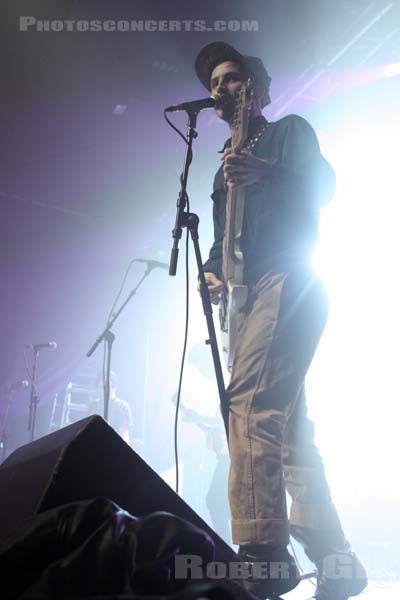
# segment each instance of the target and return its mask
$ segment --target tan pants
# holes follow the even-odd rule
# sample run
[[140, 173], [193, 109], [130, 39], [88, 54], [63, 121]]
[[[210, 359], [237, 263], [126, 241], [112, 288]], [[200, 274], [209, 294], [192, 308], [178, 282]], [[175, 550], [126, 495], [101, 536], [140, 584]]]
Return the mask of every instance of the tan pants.
[[322, 462], [314, 442], [314, 426], [308, 418], [304, 388], [304, 379], [326, 323], [328, 310], [325, 291], [321, 283], [308, 268], [297, 267], [291, 271], [274, 270], [266, 274], [250, 289], [249, 298], [243, 318], [230, 384], [227, 389], [229, 406], [229, 442], [231, 461], [229, 484], [229, 496], [232, 518], [232, 537], [235, 544], [260, 544], [287, 545], [289, 541], [289, 523], [287, 515], [285, 486], [293, 500], [290, 517], [291, 524], [318, 530], [337, 539], [343, 536], [338, 516], [331, 500]]

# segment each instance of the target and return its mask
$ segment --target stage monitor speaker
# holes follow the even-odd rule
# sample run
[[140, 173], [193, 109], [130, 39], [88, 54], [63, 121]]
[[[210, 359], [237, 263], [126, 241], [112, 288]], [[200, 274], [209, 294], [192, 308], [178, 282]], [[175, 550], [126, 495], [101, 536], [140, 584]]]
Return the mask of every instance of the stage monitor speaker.
[[216, 542], [216, 560], [233, 560], [236, 554], [122, 439], [100, 416], [94, 416], [82, 420], [21, 447], [11, 454], [0, 468], [0, 539], [10, 534], [26, 519], [46, 510], [64, 504], [100, 496], [107, 497], [135, 516], [143, 516], [155, 511], [168, 511], [207, 531]]

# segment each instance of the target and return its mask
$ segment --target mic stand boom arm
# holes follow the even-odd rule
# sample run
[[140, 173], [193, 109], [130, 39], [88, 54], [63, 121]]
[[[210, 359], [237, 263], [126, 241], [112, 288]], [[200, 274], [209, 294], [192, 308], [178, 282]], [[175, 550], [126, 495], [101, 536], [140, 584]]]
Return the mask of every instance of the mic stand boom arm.
[[203, 266], [200, 249], [198, 231], [199, 218], [196, 214], [185, 212], [186, 205], [188, 197], [186, 192], [189, 169], [193, 157], [192, 148], [193, 139], [197, 138], [198, 134], [195, 129], [197, 120], [198, 111], [191, 111], [187, 110], [188, 115], [187, 138], [187, 143], [184, 162], [183, 172], [181, 176], [181, 189], [178, 198], [175, 226], [172, 232], [172, 236], [174, 240], [171, 252], [169, 275], [176, 276], [176, 271], [179, 251], [178, 247], [181, 236], [183, 227], [188, 227], [193, 243], [200, 282], [200, 290], [204, 314], [206, 319], [208, 334], [208, 338], [206, 342], [211, 348], [219, 395], [221, 412], [223, 418], [226, 434], [228, 440], [228, 418], [229, 414], [223, 374], [218, 349], [217, 341], [212, 314], [212, 308], [209, 291], [205, 281]]
[[136, 286], [130, 293], [118, 311], [112, 315], [103, 331], [97, 338], [89, 350], [86, 355], [89, 359], [103, 340], [107, 343], [107, 351], [106, 374], [104, 390], [104, 418], [107, 422], [108, 420], [110, 393], [110, 384], [111, 362], [112, 345], [114, 341], [115, 336], [111, 329], [121, 313], [134, 295], [144, 280], [152, 270], [152, 266], [148, 264], [148, 267]]

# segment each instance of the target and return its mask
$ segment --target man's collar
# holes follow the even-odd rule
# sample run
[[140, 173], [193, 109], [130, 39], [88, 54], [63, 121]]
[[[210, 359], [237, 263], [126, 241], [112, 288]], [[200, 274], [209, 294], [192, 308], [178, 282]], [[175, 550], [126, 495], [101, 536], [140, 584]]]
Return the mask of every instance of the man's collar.
[[[248, 139], [253, 136], [256, 131], [262, 127], [262, 126], [267, 120], [263, 115], [259, 115], [254, 117], [253, 117], [249, 120], [248, 129], [248, 134], [247, 139]], [[223, 153], [224, 149], [231, 146], [231, 138], [229, 138], [229, 139], [225, 141], [223, 148], [219, 152], [219, 153]]]

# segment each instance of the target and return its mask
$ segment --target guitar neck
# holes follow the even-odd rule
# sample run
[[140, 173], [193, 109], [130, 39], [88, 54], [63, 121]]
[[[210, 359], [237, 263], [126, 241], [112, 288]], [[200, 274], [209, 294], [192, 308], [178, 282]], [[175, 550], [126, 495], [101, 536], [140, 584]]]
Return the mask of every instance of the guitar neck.
[[225, 232], [223, 246], [222, 274], [224, 283], [228, 284], [229, 281], [233, 281], [238, 284], [242, 284], [244, 268], [243, 254], [241, 248], [241, 242], [243, 225], [245, 198], [245, 191], [243, 188], [237, 190], [228, 188], [227, 196]]
[[[245, 192], [243, 188], [235, 189], [228, 187], [227, 194], [226, 213], [226, 217], [223, 247], [222, 274], [223, 280], [226, 286], [231, 282], [242, 285], [243, 281], [243, 274], [244, 270], [243, 255], [241, 249], [241, 241], [244, 216], [245, 196]], [[236, 102], [235, 113], [233, 119], [231, 144], [234, 153], [240, 151], [248, 135], [248, 128], [249, 114], [251, 102], [251, 86], [248, 80], [240, 88]]]

